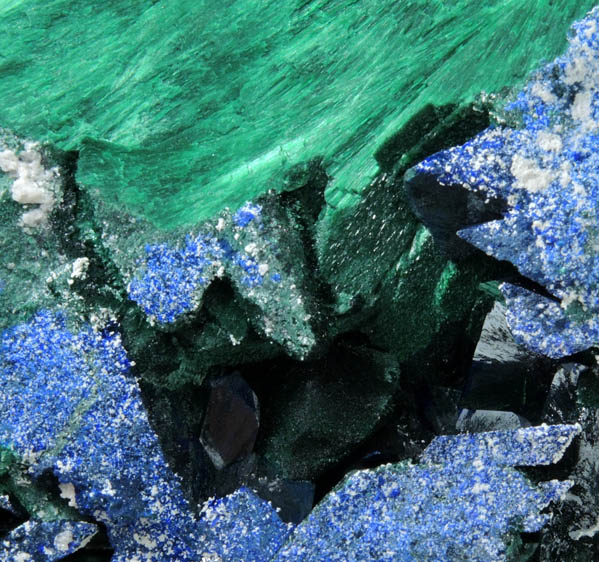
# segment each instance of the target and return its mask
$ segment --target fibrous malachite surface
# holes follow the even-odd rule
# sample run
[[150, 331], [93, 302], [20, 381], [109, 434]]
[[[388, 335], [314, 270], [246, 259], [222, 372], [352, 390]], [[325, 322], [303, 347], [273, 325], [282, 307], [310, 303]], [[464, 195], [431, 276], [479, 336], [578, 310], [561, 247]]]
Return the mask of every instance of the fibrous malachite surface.
[[3, 25], [0, 123], [25, 137], [57, 144], [61, 149], [81, 150], [77, 180], [113, 204], [122, 205], [167, 228], [208, 218], [226, 205], [234, 207], [269, 188], [279, 189], [286, 167], [322, 155], [335, 182], [328, 195], [332, 206], [354, 203], [378, 168], [373, 156], [381, 141], [399, 131], [425, 104], [463, 103], [483, 91], [494, 92], [521, 79], [543, 59], [551, 59], [563, 48], [565, 32], [571, 21], [592, 7], [593, 2], [493, 2], [422, 0], [407, 2], [286, 1], [259, 5], [202, 1], [108, 3], [26, 0], [5, 2], [0, 7]]
[[309, 0], [254, 3], [175, 0], [117, 2], [0, 0], [0, 562], [126, 562], [465, 561], [591, 562], [599, 557], [599, 387], [597, 260], [599, 10], [590, 0], [390, 1]]

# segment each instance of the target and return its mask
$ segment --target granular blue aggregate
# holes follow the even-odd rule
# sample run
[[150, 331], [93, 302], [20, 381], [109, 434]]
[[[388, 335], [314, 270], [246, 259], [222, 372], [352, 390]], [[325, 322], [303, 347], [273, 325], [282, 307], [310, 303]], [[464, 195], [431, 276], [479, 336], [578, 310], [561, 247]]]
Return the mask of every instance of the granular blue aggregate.
[[492, 562], [506, 560], [508, 547], [519, 531], [536, 532], [551, 518], [550, 514], [541, 513], [550, 503], [561, 499], [571, 486], [571, 482], [550, 481], [535, 486], [511, 466], [515, 464], [537, 465], [557, 462], [576, 434], [580, 433], [580, 426], [541, 427], [524, 430], [440, 437], [433, 441], [424, 454], [422, 464], [403, 463], [354, 472], [320, 503], [303, 523], [298, 526], [276, 558], [275, 562], [360, 561], [411, 561], [430, 560], [451, 562], [462, 561]]
[[415, 167], [415, 171], [434, 175], [440, 185], [458, 185], [508, 203], [503, 219], [467, 228], [457, 233], [465, 240], [498, 259], [512, 262], [523, 275], [543, 285], [557, 300], [558, 304], [537, 295], [526, 295], [507, 286], [504, 290], [510, 311], [508, 320], [517, 341], [540, 353], [556, 358], [576, 353], [599, 343], [599, 261], [597, 257], [599, 239], [599, 7], [591, 11], [585, 19], [574, 24], [566, 53], [534, 74], [526, 86], [506, 107], [501, 122], [484, 131], [465, 144], [433, 155]]
[[[149, 424], [137, 383], [129, 371], [130, 365], [118, 334], [111, 330], [96, 331], [84, 324], [74, 331], [65, 314], [41, 311], [30, 322], [13, 327], [0, 335], [0, 446], [12, 450], [26, 465], [31, 479], [50, 469], [63, 489], [72, 490], [68, 501], [81, 513], [105, 525], [118, 562], [144, 560], [183, 562], [199, 560], [202, 554], [220, 548], [224, 552], [234, 548], [252, 550], [280, 543], [287, 530], [270, 505], [245, 491], [231, 500], [221, 499], [204, 510], [202, 518], [196, 518], [182, 493], [179, 480], [166, 464], [156, 436]], [[221, 517], [218, 529], [208, 518], [214, 507], [223, 505]], [[264, 535], [243, 534], [252, 525]], [[231, 536], [240, 541], [232, 545]]]

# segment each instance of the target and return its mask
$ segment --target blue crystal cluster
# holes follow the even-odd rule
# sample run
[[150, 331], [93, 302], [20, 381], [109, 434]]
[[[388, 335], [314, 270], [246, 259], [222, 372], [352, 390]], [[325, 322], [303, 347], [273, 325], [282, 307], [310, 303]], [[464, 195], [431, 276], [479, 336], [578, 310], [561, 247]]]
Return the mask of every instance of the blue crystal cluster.
[[474, 464], [481, 462], [504, 467], [517, 466], [536, 466], [549, 465], [558, 461], [572, 441], [580, 433], [581, 427], [577, 424], [572, 425], [562, 425], [530, 427], [511, 431], [498, 431], [450, 436], [442, 436], [435, 438], [423, 453], [422, 460], [427, 463]]
[[183, 247], [179, 248], [164, 244], [146, 245], [146, 271], [142, 277], [132, 280], [128, 288], [130, 298], [141, 306], [147, 315], [164, 324], [173, 323], [181, 316], [195, 309], [199, 305], [203, 291], [209, 283], [217, 277], [223, 275], [225, 268], [240, 268], [240, 283], [248, 287], [253, 287], [263, 284], [264, 280], [257, 262], [252, 256], [235, 251], [227, 240], [212, 238], [200, 234], [195, 237], [187, 235]]
[[246, 227], [251, 221], [260, 219], [262, 208], [261, 206], [251, 202], [246, 202], [246, 204], [236, 211], [233, 216], [233, 220], [236, 225], [242, 227]]
[[240, 295], [264, 313], [256, 327], [267, 337], [283, 345], [291, 354], [300, 358], [306, 356], [316, 343], [311, 324], [310, 304], [306, 300], [303, 290], [306, 273], [298, 260], [301, 244], [297, 240], [297, 229], [293, 218], [271, 198], [268, 210], [261, 204], [248, 202], [232, 214], [229, 210], [223, 211], [218, 217], [203, 224], [196, 235], [188, 234], [181, 244], [166, 243], [148, 244], [145, 249], [145, 256], [128, 284], [128, 297], [140, 306], [152, 323], [165, 328], [200, 308], [205, 291], [215, 279], [228, 278]]
[[458, 233], [465, 240], [498, 259], [512, 262], [523, 275], [543, 285], [555, 299], [545, 298], [516, 286], [504, 285], [503, 290], [509, 308], [508, 321], [518, 341], [543, 354], [556, 358], [581, 351], [599, 342], [599, 262], [596, 257], [599, 244], [597, 221], [599, 208], [599, 8], [595, 8], [585, 19], [574, 24], [566, 53], [534, 75], [522, 91], [506, 107], [499, 124], [486, 130], [465, 144], [433, 155], [417, 166], [416, 172], [432, 174], [442, 186], [459, 185], [490, 198], [503, 200], [508, 206], [503, 218], [464, 229]]
[[421, 464], [400, 463], [356, 472], [348, 476], [336, 490], [329, 494], [304, 522], [300, 524], [276, 558], [276, 562], [307, 561], [363, 561], [466, 560], [484, 562], [505, 560], [510, 542], [518, 531], [535, 532], [549, 520], [550, 515], [540, 513], [549, 503], [560, 499], [571, 486], [571, 482], [548, 481], [534, 487], [514, 466], [549, 464], [559, 460], [575, 435], [581, 431], [579, 426], [542, 426], [513, 431], [441, 437], [434, 440], [424, 453]]
[[[275, 551], [289, 531], [269, 505], [246, 490], [206, 505], [198, 519], [183, 496], [179, 482], [164, 460], [157, 438], [149, 424], [136, 381], [129, 373], [130, 365], [117, 333], [105, 330], [98, 332], [87, 326], [72, 327], [64, 313], [39, 312], [29, 323], [18, 325], [4, 332], [0, 338], [0, 446], [11, 450], [25, 465], [32, 480], [48, 469], [57, 477], [63, 496], [83, 515], [105, 524], [115, 553], [113, 560], [120, 562], [139, 560], [176, 561], [194, 561], [205, 552], [217, 552], [223, 560], [239, 560], [240, 551], [259, 552]], [[90, 530], [83, 524], [76, 523], [72, 530], [44, 525], [30, 528], [28, 543], [40, 549], [53, 547], [45, 544], [52, 533], [71, 532], [73, 545], [78, 532]], [[18, 540], [10, 535], [7, 539], [9, 547]], [[262, 560], [257, 556], [245, 560]], [[16, 536], [25, 531], [19, 527]]]
[[[82, 514], [91, 516], [106, 525], [117, 560], [129, 560], [157, 548], [178, 553], [190, 518], [189, 510], [178, 488], [177, 481], [164, 461], [156, 438], [149, 425], [136, 381], [128, 374], [129, 364], [117, 333], [97, 333], [87, 325], [76, 331], [70, 329], [65, 315], [41, 312], [30, 322], [5, 331], [0, 341], [0, 445], [11, 449], [28, 464], [32, 479], [48, 469], [54, 473], [63, 489], [73, 491], [69, 500]], [[192, 559], [182, 555], [181, 560]]]
[[[52, 474], [58, 485], [39, 501], [56, 501], [62, 509], [30, 511], [31, 518], [0, 539], [0, 562], [57, 561], [81, 548], [104, 526], [117, 562], [143, 562], [460, 561], [492, 562], [505, 560], [518, 550], [521, 532], [539, 532], [551, 518], [548, 506], [563, 499], [574, 482], [553, 480], [533, 484], [518, 468], [556, 464], [583, 429], [569, 417], [558, 418], [564, 424], [436, 437], [424, 451], [418, 464], [408, 461], [352, 472], [297, 526], [284, 523], [271, 505], [245, 486], [227, 496], [193, 507], [185, 498], [179, 477], [170, 469], [150, 422], [116, 322], [94, 327], [81, 318], [71, 296], [52, 311], [46, 309], [0, 333], [0, 447], [3, 483], [17, 481], [24, 488], [37, 489]], [[546, 287], [549, 297], [508, 283], [501, 286], [508, 308], [507, 319], [517, 341], [551, 358], [560, 358], [599, 343], [599, 228], [599, 7], [573, 27], [568, 51], [533, 77], [520, 94], [507, 105], [499, 122], [467, 143], [431, 156], [414, 169], [435, 178], [442, 188], [459, 185], [488, 199], [504, 201], [504, 218], [460, 230], [460, 237], [498, 259], [511, 261], [523, 275]], [[128, 297], [162, 330], [200, 309], [205, 290], [218, 278], [228, 278], [240, 300], [251, 304], [254, 326], [296, 360], [305, 359], [316, 344], [305, 287], [312, 272], [307, 271], [300, 219], [275, 200], [264, 197], [209, 221], [179, 242], [149, 244], [128, 285]], [[0, 510], [14, 510], [8, 484], [0, 489]], [[594, 521], [581, 535], [590, 537], [597, 531]], [[87, 311], [97, 325], [103, 316]]]
[[29, 520], [10, 532], [0, 543], [1, 550], [0, 557], [0, 562], [52, 562], [60, 560], [79, 549], [97, 533], [96, 525], [80, 521], [73, 522], [69, 521], [47, 521]]
[[225, 254], [223, 246], [217, 240], [206, 238], [201, 235], [195, 238], [188, 236], [183, 248], [172, 248], [165, 244], [148, 245], [146, 249], [147, 257], [146, 264], [147, 270], [143, 277], [133, 280], [129, 285], [129, 297], [142, 307], [146, 314], [157, 319], [161, 323], [172, 323], [181, 315], [194, 309], [197, 305], [196, 301], [199, 288], [206, 285], [208, 279], [212, 279]]
[[292, 530], [292, 525], [283, 523], [271, 505], [259, 498], [247, 488], [243, 487], [225, 498], [209, 500], [202, 507], [201, 515], [203, 537], [209, 546], [208, 552], [224, 562], [260, 562], [270, 560], [277, 553]]
[[[282, 522], [273, 508], [250, 491], [242, 488], [230, 496], [205, 503], [197, 518], [181, 492], [179, 481], [165, 462], [156, 437], [149, 424], [118, 333], [109, 330], [95, 331], [90, 326], [71, 324], [65, 314], [40, 312], [29, 322], [5, 331], [0, 338], [0, 446], [11, 449], [23, 462], [32, 480], [48, 469], [57, 477], [63, 497], [80, 513], [106, 525], [116, 561], [151, 560], [163, 561], [208, 560], [232, 561], [453, 559], [502, 560], [510, 533], [515, 530], [537, 531], [549, 518], [539, 511], [562, 496], [571, 483], [552, 481], [535, 487], [511, 466], [550, 464], [557, 461], [580, 430], [579, 426], [544, 426], [515, 431], [438, 438], [427, 448], [421, 465], [390, 465], [350, 475], [296, 530]], [[27, 541], [12, 539], [25, 531], [19, 527], [6, 540], [6, 553], [21, 548], [71, 551], [96, 528], [85, 523], [60, 521], [55, 524], [31, 521]]]

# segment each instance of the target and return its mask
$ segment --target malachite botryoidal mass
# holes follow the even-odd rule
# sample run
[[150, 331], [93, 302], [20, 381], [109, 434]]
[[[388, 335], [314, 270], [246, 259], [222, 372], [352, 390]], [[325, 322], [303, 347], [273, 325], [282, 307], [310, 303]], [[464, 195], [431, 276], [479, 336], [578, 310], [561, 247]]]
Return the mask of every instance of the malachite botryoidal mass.
[[599, 10], [589, 2], [549, 1], [278, 2], [249, 7], [245, 2], [117, 2], [0, 0], [0, 250], [0, 561], [191, 562], [592, 560], [598, 556], [599, 404], [597, 378], [597, 165], [599, 118]]

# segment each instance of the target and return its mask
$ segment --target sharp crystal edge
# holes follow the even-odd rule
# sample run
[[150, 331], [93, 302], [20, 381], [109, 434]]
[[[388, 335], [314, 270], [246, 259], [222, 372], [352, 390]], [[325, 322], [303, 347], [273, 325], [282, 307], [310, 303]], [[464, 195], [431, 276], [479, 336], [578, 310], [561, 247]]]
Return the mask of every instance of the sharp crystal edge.
[[307, 302], [303, 291], [306, 275], [301, 258], [290, 246], [294, 244], [297, 228], [291, 216], [277, 202], [273, 196], [266, 196], [254, 202], [247, 202], [234, 212], [225, 210], [216, 218], [201, 225], [196, 234], [190, 234], [178, 245], [163, 243], [146, 244], [145, 254], [127, 287], [129, 297], [143, 309], [150, 321], [162, 325], [169, 325], [199, 308], [205, 291], [215, 279], [229, 278], [239, 293], [261, 311], [256, 326], [266, 337], [282, 345], [292, 355], [303, 358], [309, 354], [317, 343], [312, 326], [311, 302]]
[[533, 466], [557, 463], [581, 428], [577, 424], [525, 428], [517, 430], [439, 437], [425, 450], [420, 464], [400, 463], [352, 473], [317, 506], [304, 522], [299, 525], [275, 559], [278, 562], [330, 560], [386, 560], [391, 561], [442, 560], [505, 561], [519, 531], [532, 532], [540, 530], [552, 517], [542, 512], [551, 503], [562, 499], [574, 482], [553, 480], [534, 485], [512, 466], [519, 465]]
[[[156, 437], [148, 422], [137, 383], [129, 372], [130, 365], [117, 333], [96, 332], [89, 326], [72, 329], [65, 314], [40, 312], [29, 323], [18, 325], [4, 332], [0, 340], [0, 443], [25, 465], [30, 478], [34, 479], [48, 470], [53, 473], [70, 505], [81, 513], [105, 525], [115, 554], [114, 560], [133, 562], [144, 560], [196, 560], [200, 553], [213, 551], [235, 530], [237, 538], [246, 537], [246, 543], [238, 543], [236, 552], [256, 538], [247, 530], [251, 521], [255, 526], [265, 512], [272, 520], [273, 530], [260, 544], [263, 548], [286, 532], [286, 527], [268, 504], [247, 491], [209, 505], [198, 520], [182, 495], [178, 479], [165, 462]], [[53, 528], [41, 525], [39, 541], [49, 537]], [[216, 521], [227, 529], [221, 536], [215, 528]], [[11, 550], [16, 540], [8, 535], [6, 543]], [[228, 554], [222, 560], [236, 560]]]
[[440, 193], [451, 186], [458, 186], [489, 200], [502, 200], [507, 207], [501, 219], [465, 228], [457, 233], [461, 238], [499, 260], [511, 261], [524, 276], [544, 286], [550, 295], [542, 295], [515, 285], [504, 284], [502, 289], [508, 308], [507, 319], [517, 341], [548, 357], [559, 358], [585, 350], [599, 342], [599, 263], [595, 258], [599, 237], [596, 226], [599, 196], [599, 146], [597, 134], [599, 127], [599, 8], [594, 8], [584, 20], [573, 24], [566, 52], [536, 73], [518, 95], [506, 105], [499, 122], [465, 144], [437, 153], [417, 165], [410, 174], [416, 178], [423, 174], [435, 179]]
[[[573, 483], [569, 480], [530, 481], [516, 466], [536, 467], [557, 464], [582, 428], [577, 424], [546, 425], [506, 431], [435, 437], [417, 464], [402, 462], [352, 472], [298, 525], [285, 524], [271, 505], [245, 486], [224, 497], [210, 499], [196, 509], [184, 497], [180, 479], [169, 467], [150, 422], [117, 323], [98, 321], [91, 326], [71, 301], [60, 303], [70, 286], [87, 275], [91, 259], [81, 255], [70, 261], [56, 250], [52, 267], [62, 268], [65, 293], [53, 288], [56, 277], [45, 282], [44, 308], [0, 331], [0, 432], [1, 474], [33, 488], [51, 477], [61, 495], [36, 498], [53, 502], [52, 509], [40, 509], [0, 539], [0, 561], [56, 561], [82, 548], [104, 525], [114, 552], [113, 562], [171, 561], [234, 562], [346, 560], [506, 560], [521, 547], [520, 532], [539, 532], [552, 518], [546, 507], [563, 499]], [[502, 218], [460, 230], [457, 235], [498, 259], [511, 261], [521, 273], [547, 289], [544, 295], [508, 283], [502, 287], [508, 322], [517, 341], [549, 357], [560, 358], [592, 346], [599, 340], [599, 267], [595, 258], [599, 237], [595, 226], [599, 196], [599, 7], [573, 26], [568, 52], [538, 72], [505, 109], [500, 122], [462, 146], [440, 152], [415, 167], [412, 173], [434, 177], [440, 188], [458, 185], [485, 199], [504, 202]], [[124, 294], [161, 330], [167, 331], [199, 310], [206, 291], [219, 279], [228, 279], [239, 295], [259, 311], [254, 327], [296, 359], [306, 359], [317, 345], [310, 305], [303, 292], [306, 261], [289, 261], [286, 252], [301, 245], [294, 217], [266, 195], [246, 203], [233, 213], [227, 209], [177, 242], [171, 237], [146, 244], [144, 257], [129, 271]], [[59, 167], [48, 165], [36, 144], [6, 145], [0, 155], [3, 203], [10, 203], [10, 237], [16, 229], [48, 257], [45, 244], [55, 243], [52, 220], [64, 196]], [[593, 536], [596, 525], [573, 531], [574, 540]], [[87, 151], [101, 152], [102, 141], [87, 139]], [[12, 497], [0, 495], [1, 508], [13, 507]], [[422, 227], [414, 242], [425, 243], [430, 236]], [[119, 151], [113, 142], [103, 148]]]

